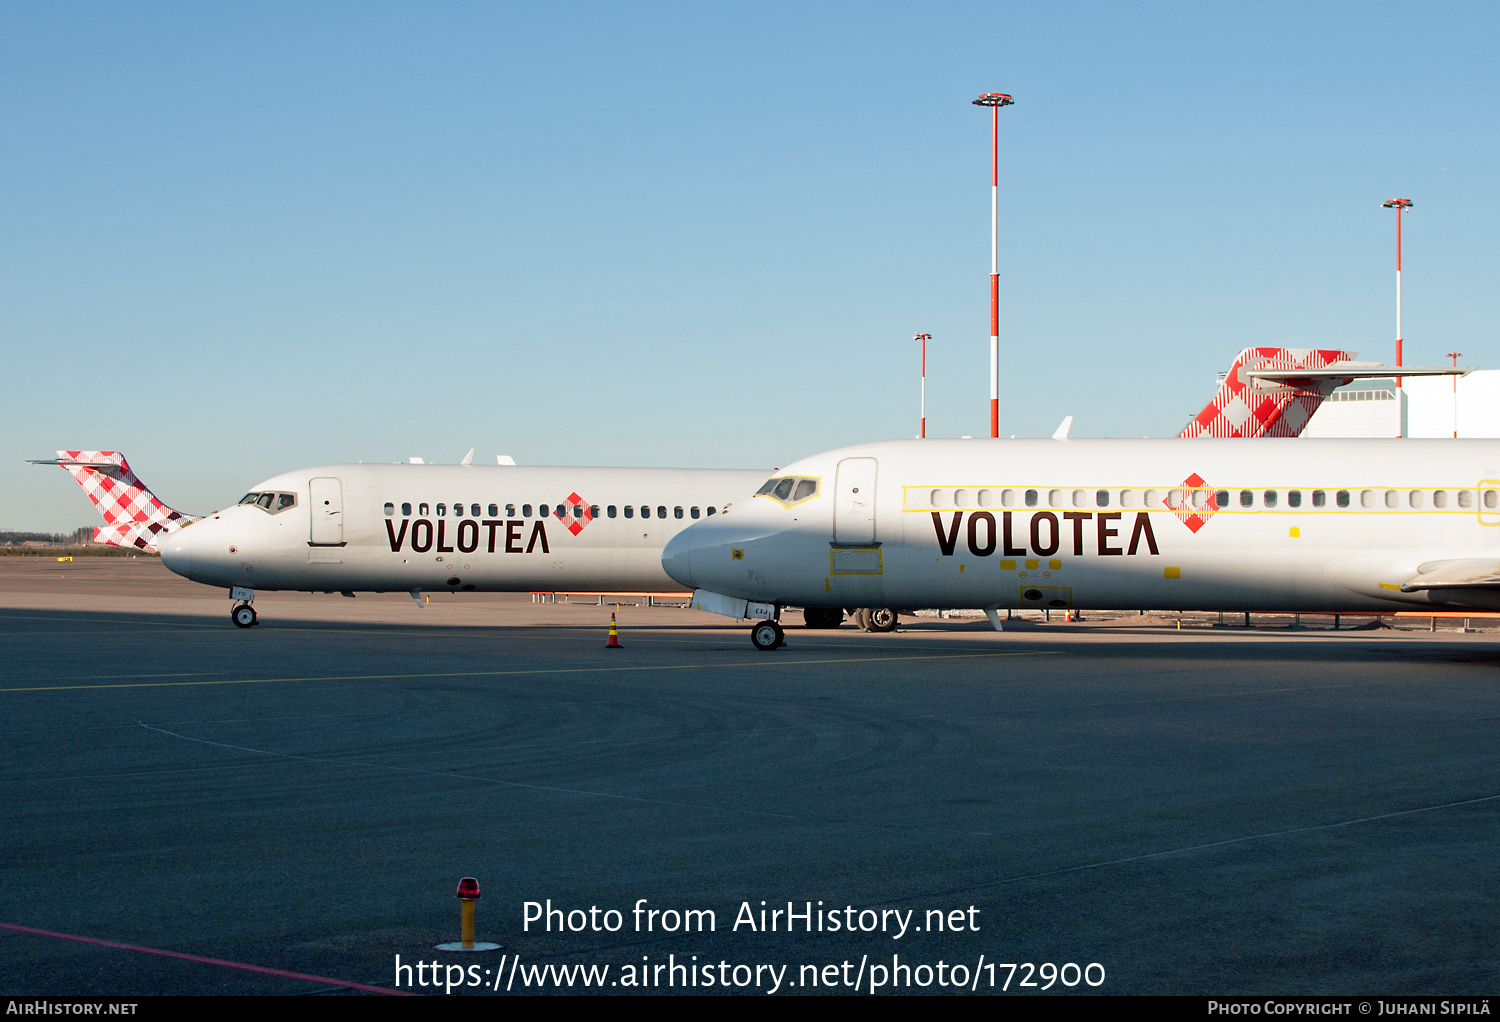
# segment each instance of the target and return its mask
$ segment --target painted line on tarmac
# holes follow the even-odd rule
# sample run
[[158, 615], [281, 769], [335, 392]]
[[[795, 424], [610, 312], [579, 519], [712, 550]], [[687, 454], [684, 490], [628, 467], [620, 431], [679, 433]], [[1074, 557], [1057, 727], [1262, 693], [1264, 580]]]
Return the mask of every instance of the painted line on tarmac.
[[0, 922], [0, 928], [17, 932], [166, 957], [197, 963], [310, 982], [335, 987], [345, 988], [390, 996], [421, 996], [415, 992], [406, 991], [243, 963], [102, 939], [69, 934], [8, 923]]
[[861, 663], [897, 663], [915, 661], [1057, 655], [1060, 651], [1037, 650], [927, 655], [733, 662], [725, 663], [649, 665], [626, 667], [610, 666], [513, 670], [322, 676], [108, 684], [102, 685], [65, 685], [0, 688], [0, 693], [162, 687], [185, 687], [304, 682], [424, 679], [522, 676], [691, 670], [709, 670], [717, 668], [757, 668], [775, 666], [814, 665]]

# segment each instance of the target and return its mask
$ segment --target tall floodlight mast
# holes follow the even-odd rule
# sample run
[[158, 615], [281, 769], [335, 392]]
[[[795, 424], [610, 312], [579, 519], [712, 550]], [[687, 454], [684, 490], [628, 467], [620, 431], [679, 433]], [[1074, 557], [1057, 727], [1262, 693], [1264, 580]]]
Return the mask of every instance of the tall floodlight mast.
[[997, 222], [998, 206], [998, 109], [1013, 104], [1013, 96], [998, 93], [980, 95], [972, 104], [991, 108], [992, 114], [992, 266], [990, 278], [991, 334], [990, 339], [990, 408], [991, 438], [999, 438], [999, 357], [998, 334], [999, 310]]
[[[1403, 352], [1401, 302], [1402, 238], [1402, 213], [1413, 205], [1412, 199], [1396, 198], [1383, 203], [1382, 208], [1394, 208], [1397, 213], [1396, 278], [1396, 354], [1395, 363], [1397, 367], [1403, 365]], [[1403, 384], [1399, 374], [1395, 379], [1398, 389]]]
[[[1458, 419], [1457, 383], [1458, 375], [1453, 376], [1453, 437], [1458, 438], [1458, 429], [1457, 431]], [[1455, 351], [1447, 353], [1452, 359], [1455, 370], [1457, 366], [1457, 358], [1463, 354]]]
[[926, 422], [925, 409], [925, 355], [927, 341], [931, 339], [931, 335], [924, 333], [915, 334], [913, 338], [921, 343], [921, 373], [920, 396], [920, 423], [919, 438], [925, 438], [925, 426]]

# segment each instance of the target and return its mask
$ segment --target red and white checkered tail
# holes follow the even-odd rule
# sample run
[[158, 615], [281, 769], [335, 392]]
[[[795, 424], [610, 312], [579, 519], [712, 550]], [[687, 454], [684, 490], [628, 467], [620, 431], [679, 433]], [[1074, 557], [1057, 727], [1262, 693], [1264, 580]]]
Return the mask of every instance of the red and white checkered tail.
[[110, 451], [57, 451], [57, 460], [37, 461], [32, 463], [61, 465], [73, 475], [100, 513], [106, 524], [95, 530], [94, 542], [104, 544], [130, 546], [154, 552], [159, 534], [175, 531], [197, 519], [167, 507], [134, 474], [122, 454]]
[[1272, 383], [1250, 377], [1247, 373], [1257, 370], [1321, 369], [1334, 362], [1351, 361], [1358, 353], [1338, 350], [1255, 347], [1240, 352], [1213, 399], [1178, 435], [1183, 438], [1200, 437], [1241, 438], [1298, 436], [1329, 392], [1348, 380], [1308, 380], [1289, 383]]

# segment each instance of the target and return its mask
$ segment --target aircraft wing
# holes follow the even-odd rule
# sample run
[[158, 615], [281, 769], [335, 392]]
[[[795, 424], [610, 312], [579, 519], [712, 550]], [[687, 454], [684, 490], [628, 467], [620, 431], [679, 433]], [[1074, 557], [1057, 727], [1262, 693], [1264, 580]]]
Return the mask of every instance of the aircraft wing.
[[1418, 574], [1399, 585], [1402, 592], [1412, 592], [1461, 588], [1500, 588], [1500, 560], [1484, 558], [1462, 558], [1427, 562], [1418, 565]]

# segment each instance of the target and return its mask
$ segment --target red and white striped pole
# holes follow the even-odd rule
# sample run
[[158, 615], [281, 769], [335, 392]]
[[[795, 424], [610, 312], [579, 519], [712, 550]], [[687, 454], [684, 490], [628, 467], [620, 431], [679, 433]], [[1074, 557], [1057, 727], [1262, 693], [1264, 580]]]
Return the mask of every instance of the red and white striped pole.
[[926, 423], [925, 408], [925, 351], [927, 341], [931, 339], [931, 334], [919, 333], [913, 337], [921, 343], [921, 379], [920, 402], [920, 425], [919, 438], [926, 438], [925, 427]]
[[[1401, 291], [1402, 251], [1402, 213], [1413, 205], [1412, 199], [1396, 198], [1382, 203], [1383, 208], [1395, 208], [1397, 213], [1396, 280], [1396, 356], [1395, 363], [1398, 368], [1403, 365], [1402, 297]], [[1398, 375], [1395, 380], [1398, 388], [1402, 386], [1402, 378]]]
[[[1457, 421], [1457, 374], [1453, 378], [1453, 437], [1458, 438]], [[1446, 354], [1452, 358], [1454, 367], [1456, 370], [1457, 363], [1457, 359], [1463, 353], [1454, 351]]]
[[998, 212], [998, 111], [1000, 107], [1014, 104], [1013, 98], [1008, 94], [994, 93], [982, 95], [972, 102], [976, 105], [990, 107], [992, 112], [992, 265], [990, 277], [990, 414], [991, 438], [999, 438], [999, 354], [998, 337], [999, 315], [997, 220]]

